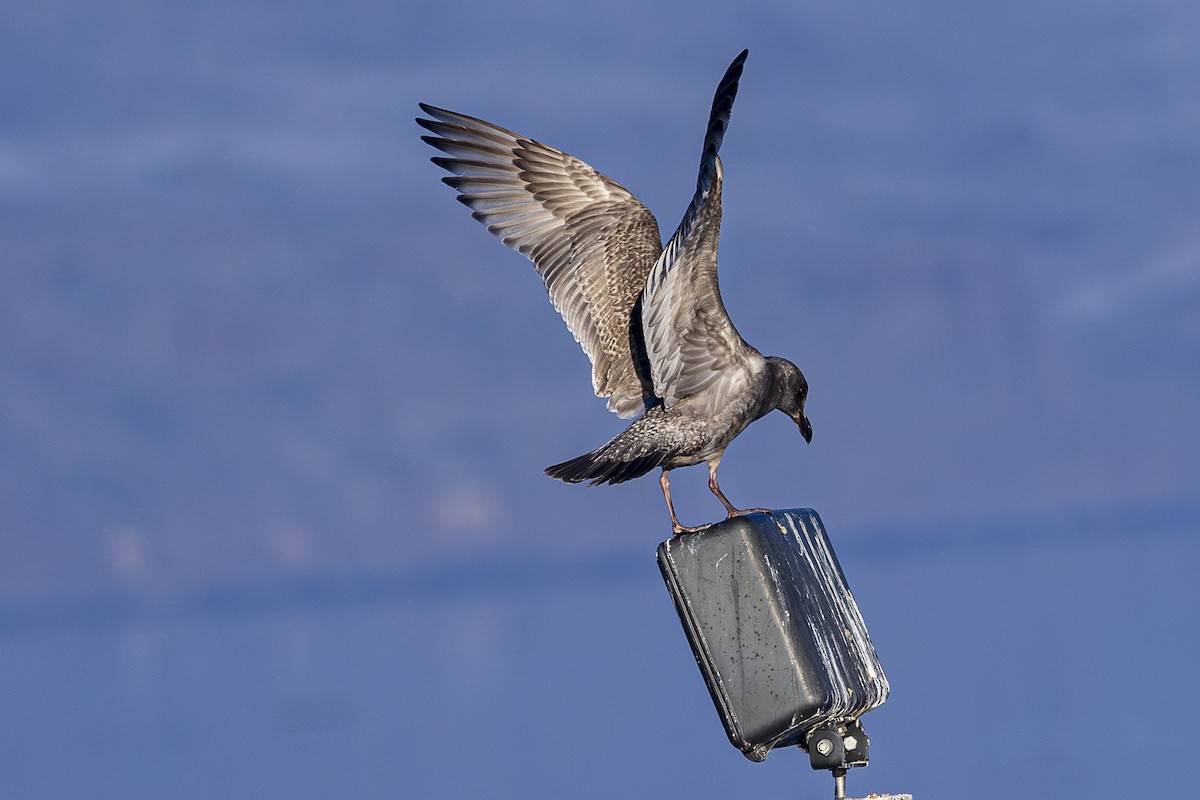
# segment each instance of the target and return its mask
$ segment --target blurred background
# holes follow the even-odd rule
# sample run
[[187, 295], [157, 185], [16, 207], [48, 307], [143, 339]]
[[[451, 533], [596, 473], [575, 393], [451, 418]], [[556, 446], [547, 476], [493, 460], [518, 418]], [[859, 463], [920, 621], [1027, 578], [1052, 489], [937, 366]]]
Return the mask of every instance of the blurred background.
[[[550, 481], [541, 469], [596, 447], [624, 426], [590, 393], [589, 368], [526, 261], [498, 244], [453, 199], [412, 121], [422, 100], [491, 120], [580, 156], [640, 196], [670, 235], [690, 199], [714, 85], [740, 48], [751, 52], [723, 152], [726, 175], [721, 277], [726, 304], [748, 342], [799, 363], [810, 381], [811, 447], [779, 413], [753, 425], [725, 456], [721, 484], [735, 504], [817, 508], [828, 528], [894, 689], [889, 703], [866, 717], [873, 765], [849, 775], [849, 794], [910, 791], [920, 800], [1187, 794], [1194, 785], [1200, 580], [1200, 6], [1189, 0], [974, 4], [951, 2], [543, 3], [87, 2], [3, 3], [0, 52], [0, 796], [7, 798], [826, 797], [833, 787], [794, 749], [752, 765], [727, 743], [653, 561], [670, 525], [655, 479], [595, 490]], [[671, 476], [685, 525], [720, 518], [700, 468]]]

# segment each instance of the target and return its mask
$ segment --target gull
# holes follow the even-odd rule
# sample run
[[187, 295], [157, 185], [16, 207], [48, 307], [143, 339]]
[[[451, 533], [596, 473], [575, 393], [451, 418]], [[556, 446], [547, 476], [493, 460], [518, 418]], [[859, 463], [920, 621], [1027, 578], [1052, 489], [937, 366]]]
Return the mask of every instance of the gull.
[[769, 511], [761, 508], [738, 509], [723, 495], [716, 477], [725, 448], [752, 422], [777, 409], [792, 418], [807, 443], [813, 432], [804, 408], [809, 387], [802, 372], [787, 359], [764, 355], [743, 340], [727, 314], [718, 289], [717, 262], [723, 168], [719, 153], [748, 50], [734, 58], [715, 92], [702, 151], [696, 190], [678, 228], [663, 248], [657, 222], [649, 210], [626, 189], [576, 157], [488, 122], [423, 103], [419, 106], [429, 116], [416, 122], [430, 133], [421, 139], [444, 154], [430, 159], [452, 175], [441, 178], [499, 241], [530, 259], [547, 288], [549, 298], [592, 363], [593, 389], [620, 418], [637, 417], [624, 431], [594, 451], [545, 469], [547, 475], [569, 483], [616, 484], [661, 468], [660, 483], [675, 534], [691, 533], [709, 526], [687, 527], [679, 523], [670, 494], [669, 470], [705, 462], [709, 470], [708, 487], [732, 517]]

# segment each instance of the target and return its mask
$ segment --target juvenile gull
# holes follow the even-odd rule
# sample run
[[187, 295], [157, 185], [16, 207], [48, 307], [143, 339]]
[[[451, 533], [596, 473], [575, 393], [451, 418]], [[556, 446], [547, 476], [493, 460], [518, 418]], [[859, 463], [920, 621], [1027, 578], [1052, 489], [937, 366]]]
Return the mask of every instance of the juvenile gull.
[[747, 50], [735, 57], [716, 90], [704, 143], [696, 191], [677, 230], [663, 249], [655, 217], [625, 188], [570, 155], [487, 122], [422, 103], [420, 108], [433, 119], [416, 119], [432, 135], [421, 139], [446, 154], [431, 160], [453, 176], [442, 178], [481, 222], [506, 245], [529, 257], [544, 282], [553, 304], [593, 364], [593, 389], [620, 418], [638, 417], [627, 429], [594, 451], [546, 469], [547, 475], [567, 482], [620, 483], [661, 467], [660, 481], [675, 534], [701, 530], [680, 525], [671, 500], [669, 470], [707, 462], [710, 489], [732, 517], [766, 510], [735, 508], [718, 487], [717, 469], [726, 447], [747, 425], [777, 408], [793, 419], [807, 442], [813, 433], [804, 409], [808, 386], [802, 372], [785, 358], [765, 357], [741, 338], [725, 310], [718, 288], [717, 255], [721, 210], [722, 165], [717, 153], [726, 130]]

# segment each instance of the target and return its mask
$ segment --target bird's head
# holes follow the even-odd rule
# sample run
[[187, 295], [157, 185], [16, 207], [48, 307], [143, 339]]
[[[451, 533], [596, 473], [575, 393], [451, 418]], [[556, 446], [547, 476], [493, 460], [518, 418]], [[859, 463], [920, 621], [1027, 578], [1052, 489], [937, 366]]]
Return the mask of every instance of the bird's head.
[[812, 427], [804, 409], [808, 391], [808, 384], [802, 372], [791, 362], [781, 358], [772, 357], [767, 360], [771, 363], [775, 376], [777, 392], [777, 408], [787, 414], [796, 424], [806, 442], [811, 442], [812, 434]]

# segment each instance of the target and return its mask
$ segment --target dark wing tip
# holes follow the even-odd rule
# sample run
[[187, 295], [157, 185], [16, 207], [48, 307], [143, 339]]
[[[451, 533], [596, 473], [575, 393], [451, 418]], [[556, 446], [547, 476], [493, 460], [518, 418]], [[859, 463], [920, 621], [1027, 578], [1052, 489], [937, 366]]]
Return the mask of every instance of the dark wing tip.
[[429, 119], [422, 117], [416, 117], [415, 122], [423, 128], [431, 131], [437, 120], [441, 119], [443, 113], [442, 109], [423, 103], [418, 104], [423, 112], [434, 119]]
[[745, 61], [748, 56], [748, 49], [744, 49], [730, 64], [715, 91], [703, 148], [699, 184], [698, 188], [702, 188], [707, 178], [715, 168], [715, 161], [731, 116], [732, 107], [736, 96]]
[[[454, 112], [422, 102], [417, 103], [421, 111], [438, 120], [447, 121], [455, 116]], [[422, 122], [419, 118], [417, 122]]]
[[446, 139], [436, 136], [422, 135], [420, 138], [423, 142], [441, 151], [445, 152], [449, 143]]

